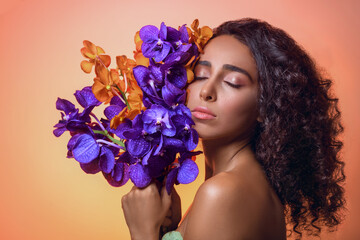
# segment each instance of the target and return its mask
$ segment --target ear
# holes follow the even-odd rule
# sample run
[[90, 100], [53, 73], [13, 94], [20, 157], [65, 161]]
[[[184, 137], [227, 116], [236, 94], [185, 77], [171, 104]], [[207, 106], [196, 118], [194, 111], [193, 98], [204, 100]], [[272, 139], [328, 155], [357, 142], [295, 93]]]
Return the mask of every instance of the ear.
[[259, 122], [263, 122], [263, 120], [259, 115], [257, 118], [258, 123]]

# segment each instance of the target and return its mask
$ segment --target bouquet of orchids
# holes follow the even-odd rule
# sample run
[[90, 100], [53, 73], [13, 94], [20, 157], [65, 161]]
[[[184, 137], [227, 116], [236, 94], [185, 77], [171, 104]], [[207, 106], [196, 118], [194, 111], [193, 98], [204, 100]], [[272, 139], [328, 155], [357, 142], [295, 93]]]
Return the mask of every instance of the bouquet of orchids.
[[[67, 158], [73, 158], [79, 162], [83, 171], [89, 174], [94, 174], [101, 171], [111, 186], [123, 186], [130, 179], [138, 188], [146, 187], [154, 178], [162, 182], [166, 176], [165, 186], [169, 194], [174, 184], [189, 183], [195, 180], [198, 174], [198, 168], [195, 162], [195, 156], [202, 152], [193, 152], [198, 143], [198, 133], [191, 127], [195, 124], [192, 119], [190, 110], [185, 106], [186, 98], [186, 85], [194, 79], [193, 68], [205, 44], [212, 37], [212, 30], [206, 26], [199, 28], [199, 23], [196, 18], [189, 29], [184, 25], [176, 29], [161, 23], [160, 29], [151, 25], [144, 26], [135, 35], [136, 50], [134, 54], [135, 61], [130, 59], [123, 55], [116, 57], [117, 69], [109, 69], [111, 59], [102, 48], [88, 41], [83, 42], [84, 46], [81, 50], [82, 55], [88, 59], [81, 62], [81, 68], [86, 73], [91, 73], [94, 66], [95, 76], [93, 85], [76, 91], [74, 95], [78, 103], [84, 108], [81, 112], [70, 101], [58, 98], [56, 102], [56, 108], [61, 111], [61, 120], [56, 124], [53, 132], [56, 137], [61, 136], [66, 130], [70, 132], [71, 137], [67, 145]], [[100, 119], [91, 111], [102, 104], [108, 104], [104, 111], [105, 118]]]

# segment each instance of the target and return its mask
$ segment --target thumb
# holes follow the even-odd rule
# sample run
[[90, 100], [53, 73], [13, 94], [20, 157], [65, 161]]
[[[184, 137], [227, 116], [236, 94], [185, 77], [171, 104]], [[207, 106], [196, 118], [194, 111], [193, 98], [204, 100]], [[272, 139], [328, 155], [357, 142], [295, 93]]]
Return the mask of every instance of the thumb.
[[170, 196], [167, 192], [165, 184], [162, 188], [161, 193], [161, 197], [163, 206], [166, 211], [170, 208], [171, 204], [171, 193]]

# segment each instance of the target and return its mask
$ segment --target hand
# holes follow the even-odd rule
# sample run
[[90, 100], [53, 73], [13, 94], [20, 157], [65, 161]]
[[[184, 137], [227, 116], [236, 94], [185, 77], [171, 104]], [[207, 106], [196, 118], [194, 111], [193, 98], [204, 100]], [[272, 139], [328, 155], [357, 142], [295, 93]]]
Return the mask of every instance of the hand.
[[125, 218], [127, 224], [129, 228], [132, 239], [158, 239], [160, 227], [163, 222], [171, 204], [171, 196], [167, 194], [165, 186], [162, 187], [160, 196], [158, 188], [155, 181], [146, 187], [141, 189], [135, 186], [131, 190], [130, 192], [123, 196], [121, 200]]
[[168, 231], [172, 231], [177, 229], [178, 225], [181, 220], [182, 215], [181, 208], [181, 200], [178, 194], [175, 189], [175, 187], [172, 188], [171, 197], [171, 205], [161, 226], [163, 229], [167, 229], [162, 231], [164, 232], [164, 233]]

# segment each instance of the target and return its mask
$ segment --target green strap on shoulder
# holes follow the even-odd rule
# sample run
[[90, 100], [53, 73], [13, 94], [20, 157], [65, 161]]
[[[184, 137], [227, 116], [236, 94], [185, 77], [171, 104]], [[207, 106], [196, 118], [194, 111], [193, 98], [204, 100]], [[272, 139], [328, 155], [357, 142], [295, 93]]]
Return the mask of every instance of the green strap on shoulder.
[[176, 231], [169, 231], [171, 232], [167, 232], [162, 238], [162, 240], [183, 240], [182, 236], [181, 236], [180, 232]]

